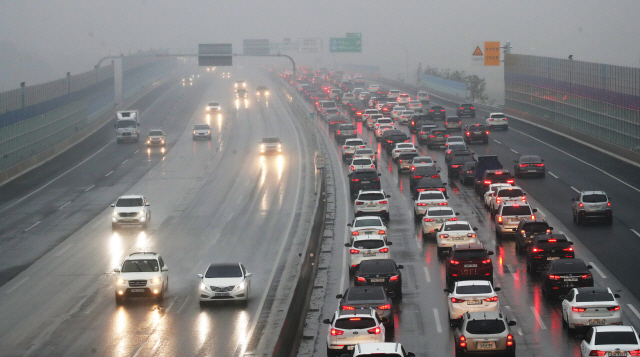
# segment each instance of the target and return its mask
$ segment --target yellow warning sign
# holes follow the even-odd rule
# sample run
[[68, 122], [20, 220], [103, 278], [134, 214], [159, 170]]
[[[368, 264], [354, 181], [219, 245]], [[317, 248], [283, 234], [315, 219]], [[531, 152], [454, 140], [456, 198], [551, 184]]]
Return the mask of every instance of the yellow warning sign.
[[473, 53], [473, 56], [483, 56], [483, 52], [481, 50], [479, 46], [478, 45]]
[[500, 41], [485, 41], [484, 48], [485, 46], [484, 66], [500, 66]]

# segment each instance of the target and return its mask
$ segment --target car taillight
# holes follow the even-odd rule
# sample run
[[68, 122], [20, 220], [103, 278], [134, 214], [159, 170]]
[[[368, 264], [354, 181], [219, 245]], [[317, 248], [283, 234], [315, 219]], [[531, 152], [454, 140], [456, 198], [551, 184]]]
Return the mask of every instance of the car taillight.
[[592, 350], [589, 355], [590, 356], [604, 356], [606, 355], [606, 351], [594, 350]]
[[461, 110], [465, 109], [461, 107], [460, 110]]
[[453, 265], [458, 265], [461, 263], [458, 261], [454, 260], [450, 260], [450, 264]]
[[484, 259], [486, 260], [482, 260], [482, 264], [489, 264], [491, 263], [491, 259]]
[[448, 221], [456, 221], [459, 219], [456, 217], [451, 217], [453, 218], [449, 218]]
[[[467, 237], [471, 238], [475, 238], [476, 236], [476, 234], [474, 233], [469, 233], [468, 232]], [[457, 218], [456, 219], [457, 221]]]
[[356, 201], [355, 204], [358, 205], [364, 205], [364, 202], [360, 201]]
[[451, 300], [452, 303], [462, 303], [466, 301], [467, 300], [461, 299], [457, 299], [459, 298], [452, 297]]
[[585, 308], [573, 307], [572, 306], [572, 311], [575, 312], [585, 312], [586, 310]]
[[513, 341], [513, 336], [509, 333], [507, 337], [507, 346], [513, 346], [514, 340]]
[[390, 310], [391, 308], [391, 304], [387, 304], [377, 307], [377, 309], [384, 310]]
[[519, 167], [523, 168], [528, 166], [528, 164], [519, 164]]
[[[424, 222], [433, 222], [434, 220], [433, 219], [425, 218], [424, 217]], [[425, 203], [424, 205], [426, 205]]]
[[366, 282], [366, 279], [363, 277], [357, 277], [357, 281], [362, 282]]
[[389, 280], [392, 281], [398, 281], [399, 277], [399, 275], [394, 275], [396, 276], [391, 276]]
[[442, 202], [438, 203], [438, 206], [444, 206], [448, 205], [448, 202]]
[[638, 350], [629, 351], [630, 356], [640, 356], [640, 349], [636, 349]]
[[532, 252], [534, 253], [541, 252], [545, 251], [543, 250], [545, 249], [535, 248], [536, 247], [532, 248]]
[[498, 197], [496, 199], [496, 204], [500, 204], [501, 203], [501, 199], [502, 198]]
[[343, 335], [344, 333], [344, 331], [333, 328], [331, 330], [331, 334], [332, 336]]
[[359, 234], [359, 232], [358, 231], [354, 231], [353, 233], [352, 231], [352, 236], [358, 236]]
[[383, 201], [379, 201], [379, 204], [386, 204], [389, 202], [385, 200]]
[[351, 180], [353, 182], [357, 182], [360, 180], [356, 178]]
[[366, 331], [370, 334], [380, 334], [381, 332], [381, 331], [380, 327], [377, 327], [373, 328]]
[[381, 235], [385, 235], [386, 233], [387, 232], [383, 230], [379, 230], [378, 234]]
[[610, 311], [616, 311], [620, 310], [620, 306], [619, 305], [617, 306], [609, 307], [607, 308], [609, 312]]
[[440, 236], [438, 237], [443, 239], [445, 238], [449, 238], [449, 234], [443, 234], [439, 235]]
[[[447, 134], [447, 135], [444, 136], [447, 137], [447, 138], [451, 136]], [[448, 145], [448, 144], [447, 143], [447, 145]]]
[[430, 135], [431, 138], [435, 138], [435, 135]]
[[417, 203], [417, 206], [427, 206], [427, 204], [425, 203]]
[[514, 183], [514, 180], [512, 179], [508, 180], [507, 179], [507, 183], [512, 184]]
[[542, 167], [544, 167], [544, 164], [542, 163], [537, 163], [539, 164], [535, 164], [535, 166]]
[[526, 202], [526, 196], [522, 196], [521, 199], [521, 201]]
[[580, 277], [583, 279], [591, 279], [592, 277], [592, 275], [590, 274], [585, 274]]
[[433, 178], [440, 178], [440, 175], [436, 174], [431, 176]]
[[384, 248], [379, 249], [379, 252], [382, 253], [388, 253], [389, 251], [390, 250], [386, 247]]
[[551, 280], [560, 280], [560, 276], [554, 275], [549, 275], [548, 279], [549, 278]]
[[573, 251], [573, 248], [571, 247], [567, 247], [569, 248], [564, 248], [563, 251]]
[[421, 135], [427, 134], [424, 132], [420, 132]]
[[462, 166], [463, 165], [452, 165], [452, 168], [458, 168]]
[[344, 149], [348, 149], [348, 146], [344, 146]]
[[504, 223], [503, 222], [503, 217], [501, 216], [497, 216], [497, 222], [500, 224]]
[[342, 305], [341, 310], [355, 310], [355, 307], [347, 306], [343, 306]]
[[484, 301], [489, 302], [496, 302], [498, 301], [498, 297], [496, 296], [493, 297], [484, 299]]
[[356, 249], [350, 249], [350, 254], [356, 254], [360, 253], [360, 251]]
[[460, 335], [459, 340], [459, 347], [465, 348], [467, 347], [466, 340], [465, 336], [464, 335]]
[[610, 201], [609, 203], [608, 201], [607, 206], [610, 207], [611, 205]]
[[579, 205], [579, 207], [583, 207], [584, 206], [582, 202], [580, 202]]
[[489, 180], [485, 180], [484, 183], [486, 185], [490, 185], [491, 183], [491, 181]]
[[536, 220], [535, 215], [531, 215], [531, 220], [535, 220], [535, 218]]

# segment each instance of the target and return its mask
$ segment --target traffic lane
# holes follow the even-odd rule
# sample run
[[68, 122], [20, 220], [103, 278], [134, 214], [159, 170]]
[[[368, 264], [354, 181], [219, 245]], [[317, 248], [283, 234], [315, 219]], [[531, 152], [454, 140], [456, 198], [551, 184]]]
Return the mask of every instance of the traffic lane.
[[[143, 150], [144, 144], [116, 145], [111, 125], [105, 125], [102, 129], [82, 142], [79, 147], [74, 147], [51, 161], [65, 169], [54, 177], [50, 176], [49, 166], [44, 170], [37, 169], [23, 176], [29, 185], [21, 186], [22, 177], [2, 187], [0, 191], [9, 196], [14, 195], [13, 190], [20, 193], [21, 197], [15, 197], [3, 206], [4, 214], [11, 219], [1, 222], [0, 247], [0, 283], [5, 283], [36, 259], [41, 256], [87, 222], [110, 202], [97, 199], [91, 191], [113, 184], [113, 179], [120, 174], [119, 168], [126, 170], [134, 177], [142, 177], [151, 167], [150, 163], [139, 163], [133, 166], [129, 159], [139, 150]], [[193, 89], [186, 91], [174, 84], [152, 100], [149, 108], [140, 107], [143, 113], [141, 120], [144, 126], [153, 125], [161, 118], [161, 114], [167, 113], [190, 97]], [[90, 146], [86, 142], [107, 142], [93, 153], [84, 153]], [[39, 181], [40, 185], [34, 188], [34, 184]], [[155, 157], [156, 162], [162, 157]]]

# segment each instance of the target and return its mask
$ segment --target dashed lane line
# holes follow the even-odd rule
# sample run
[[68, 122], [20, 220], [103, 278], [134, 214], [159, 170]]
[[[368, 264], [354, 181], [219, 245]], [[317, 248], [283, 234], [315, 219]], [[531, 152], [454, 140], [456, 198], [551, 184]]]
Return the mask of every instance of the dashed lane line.
[[6, 294], [10, 294], [12, 292], [21, 285], [29, 279], [29, 277], [25, 277], [25, 278], [20, 281], [21, 282], [16, 283], [13, 287], [6, 291]]
[[38, 221], [31, 226], [25, 229], [24, 232], [26, 232], [33, 228], [42, 222], [40, 221]]
[[593, 262], [589, 262], [589, 263], [592, 267], [601, 277], [601, 278], [606, 279], [607, 277]]
[[580, 191], [576, 188], [572, 186], [570, 186], [571, 189], [578, 193], [580, 193]]
[[434, 317], [436, 325], [436, 328], [438, 333], [442, 333], [442, 328], [439, 315], [438, 310], [437, 308], [433, 308]]
[[72, 246], [74, 245], [72, 244], [70, 244], [68, 245], [64, 248], [59, 251], [55, 256], [56, 257], [58, 257], [68, 250]]
[[546, 330], [547, 328], [540, 316], [536, 310], [534, 306], [530, 306], [530, 308], [536, 320], [540, 326], [541, 329]]
[[640, 233], [634, 229], [630, 229], [633, 233], [639, 237], [640, 237]]
[[515, 269], [512, 265], [508, 264], [506, 264], [506, 265], [508, 269], [512, 275], [514, 279], [515, 280], [519, 280], [519, 277], [517, 273], [517, 269]]
[[631, 311], [635, 314], [638, 319], [640, 319], [640, 312], [638, 312], [638, 310], [631, 304], [627, 304], [627, 305]]
[[518, 154], [520, 153], [514, 150], [515, 149], [511, 149], [509, 150], [516, 154]]
[[129, 159], [125, 159], [122, 163], [123, 164], [125, 164], [128, 160]]
[[549, 171], [548, 173], [555, 178], [558, 178], [558, 176]]
[[63, 208], [71, 203], [71, 201], [68, 202], [63, 205], [59, 207], [59, 210]]
[[106, 177], [112, 174], [114, 171], [111, 171], [106, 174], [105, 173], [105, 177]]
[[425, 274], [427, 283], [430, 283], [431, 281], [430, 273], [429, 272], [428, 267], [425, 266], [424, 269]]
[[96, 186], [94, 185], [92, 185], [86, 189], [85, 188], [85, 192], [87, 192]]
[[501, 142], [494, 139], [493, 141], [499, 144], [503, 144]]

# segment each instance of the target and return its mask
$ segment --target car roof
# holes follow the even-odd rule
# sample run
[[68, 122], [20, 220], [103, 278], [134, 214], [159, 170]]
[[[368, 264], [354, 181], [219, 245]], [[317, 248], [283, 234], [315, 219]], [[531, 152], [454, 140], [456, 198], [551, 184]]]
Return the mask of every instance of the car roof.
[[122, 199], [139, 198], [145, 198], [141, 195], [124, 195], [122, 196], [121, 196], [117, 199]]
[[542, 240], [554, 239], [564, 241], [569, 241], [568, 237], [562, 233], [551, 233], [549, 234], [536, 234], [532, 241], [536, 241], [535, 242]]
[[584, 195], [599, 194], [607, 195], [606, 194], [604, 191], [582, 191], [583, 196]]
[[241, 263], [211, 263], [208, 268], [221, 268], [238, 267], [239, 269], [240, 264]]
[[611, 293], [611, 292], [610, 288], [606, 287], [582, 287], [578, 288], [574, 288], [578, 294], [583, 293], [581, 294], [598, 293]]
[[335, 312], [337, 313], [339, 318], [345, 317], [361, 316], [372, 317], [376, 313], [375, 310], [371, 309], [357, 309], [353, 310], [339, 310]]
[[610, 325], [608, 326], [594, 326], [593, 329], [597, 332], [626, 332], [631, 331], [635, 332], [635, 330], [632, 326], [626, 325], [618, 326]]
[[123, 260], [143, 259], [157, 259], [158, 255], [157, 253], [153, 252], [135, 252], [130, 254]]
[[487, 280], [464, 280], [460, 281], [457, 281], [456, 284], [458, 286], [470, 286], [485, 285], [489, 286], [491, 285], [489, 281]]
[[500, 320], [504, 319], [504, 315], [500, 312], [496, 311], [478, 311], [474, 312], [467, 312], [465, 315], [468, 321], [469, 320]]
[[402, 353], [402, 347], [400, 343], [394, 342], [380, 342], [378, 343], [364, 343], [356, 345], [359, 353], [368, 354], [374, 354], [393, 353], [397, 352], [398, 353]]
[[527, 206], [531, 207], [529, 203], [528, 202], [512, 201], [503, 201], [501, 204], [501, 206]]
[[385, 244], [386, 245], [385, 237], [382, 235], [360, 235], [358, 236], [353, 236], [354, 240], [355, 243], [355, 241], [370, 240], [382, 240]]

